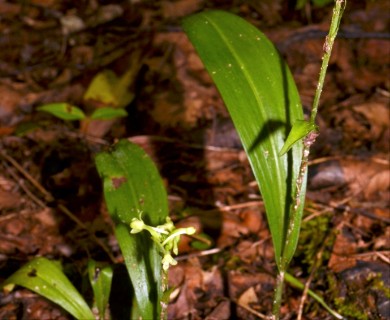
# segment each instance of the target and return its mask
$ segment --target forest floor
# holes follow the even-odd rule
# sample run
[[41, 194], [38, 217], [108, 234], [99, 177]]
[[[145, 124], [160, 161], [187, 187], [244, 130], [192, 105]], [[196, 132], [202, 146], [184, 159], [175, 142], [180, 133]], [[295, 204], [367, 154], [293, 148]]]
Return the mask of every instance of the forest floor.
[[[179, 264], [169, 271], [170, 286], [175, 286], [168, 309], [169, 319], [256, 319], [271, 312], [276, 271], [273, 248], [261, 196], [244, 151], [220, 96], [181, 27], [180, 21], [184, 17], [203, 10], [217, 8], [240, 15], [264, 32], [275, 44], [292, 69], [306, 114], [310, 111], [320, 69], [324, 38], [331, 18], [332, 5], [321, 8], [309, 5], [297, 11], [288, 1], [206, 1], [202, 0], [118, 1], [32, 1], [0, 1], [0, 283], [33, 257], [44, 256], [61, 262], [79, 289], [88, 258], [111, 262], [99, 243], [108, 246], [117, 264], [123, 261], [108, 215], [94, 161], [95, 155], [121, 139], [129, 139], [143, 147], [156, 163], [168, 191], [171, 217], [178, 226], [191, 225], [213, 241], [210, 247], [200, 250], [187, 239], [180, 245]], [[323, 297], [327, 304], [349, 319], [390, 319], [390, 193], [389, 151], [390, 47], [390, 2], [385, 0], [348, 2], [330, 64], [320, 105], [318, 121], [320, 134], [312, 150], [305, 210], [300, 241], [289, 272]], [[81, 107], [87, 114], [99, 107], [99, 103], [84, 98], [84, 94], [95, 75], [104, 70], [111, 70], [119, 76], [127, 72], [131, 75], [129, 90], [134, 97], [126, 107], [128, 117], [110, 121], [63, 121], [36, 109], [40, 106], [52, 102], [66, 102]], [[12, 293], [0, 293], [0, 319], [71, 319], [70, 315], [59, 307], [27, 289], [17, 287]], [[303, 319], [333, 319], [329, 312], [301, 291], [286, 284], [281, 313], [283, 319], [296, 319], [301, 311]], [[75, 216], [82, 223], [76, 224], [70, 215]]]

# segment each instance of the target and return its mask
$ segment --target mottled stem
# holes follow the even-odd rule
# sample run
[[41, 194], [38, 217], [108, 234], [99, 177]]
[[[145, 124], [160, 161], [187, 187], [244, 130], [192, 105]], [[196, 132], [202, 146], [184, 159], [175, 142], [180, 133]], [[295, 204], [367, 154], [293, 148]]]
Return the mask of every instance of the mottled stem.
[[271, 320], [279, 320], [280, 316], [280, 310], [282, 299], [283, 290], [284, 284], [284, 271], [280, 271], [276, 279], [275, 291], [274, 296], [273, 307]]
[[166, 270], [162, 269], [161, 272], [162, 277], [161, 282], [161, 289], [163, 293], [163, 296], [161, 300], [160, 301], [161, 309], [160, 320], [167, 320], [168, 312], [169, 296], [170, 296], [168, 288], [168, 273]]
[[313, 102], [310, 121], [315, 124], [316, 114], [317, 116], [319, 102], [323, 87], [326, 73], [330, 58], [335, 38], [336, 38], [338, 31], [342, 15], [346, 5], [346, 0], [336, 0], [335, 6], [333, 10], [333, 14], [329, 32], [326, 38], [323, 48], [324, 54], [322, 60], [322, 64], [318, 83]]
[[[302, 187], [305, 180], [305, 177], [308, 167], [310, 148], [314, 143], [316, 139], [319, 134], [317, 131], [311, 131], [303, 140], [303, 146], [302, 155], [299, 173], [296, 182], [296, 187], [295, 191], [293, 207], [291, 211], [291, 215], [289, 218], [289, 225], [287, 231], [286, 238], [285, 247], [289, 247], [293, 239], [292, 235], [295, 228], [296, 215], [301, 204], [302, 194]], [[282, 270], [286, 270], [289, 261], [286, 261], [286, 258], [283, 254], [282, 261]]]
[[[346, 0], [336, 0], [331, 23], [328, 35], [325, 40], [324, 47], [324, 54], [318, 82], [313, 102], [310, 120], [311, 124], [315, 124], [319, 103], [330, 58], [333, 46], [339, 27], [342, 15], [346, 5]], [[303, 146], [302, 155], [299, 173], [296, 181], [296, 185], [294, 197], [294, 201], [290, 210], [291, 214], [288, 219], [288, 226], [284, 248], [290, 248], [293, 238], [298, 211], [301, 205], [301, 199], [303, 198], [302, 191], [303, 184], [305, 180], [305, 176], [307, 172], [310, 150], [310, 148], [315, 141], [318, 135], [318, 131], [311, 131], [303, 140]], [[279, 273], [277, 279], [274, 299], [272, 320], [279, 320], [280, 309], [282, 297], [282, 293], [284, 282], [284, 275], [288, 266], [290, 257], [288, 252], [285, 249], [282, 254], [281, 261], [279, 261]]]

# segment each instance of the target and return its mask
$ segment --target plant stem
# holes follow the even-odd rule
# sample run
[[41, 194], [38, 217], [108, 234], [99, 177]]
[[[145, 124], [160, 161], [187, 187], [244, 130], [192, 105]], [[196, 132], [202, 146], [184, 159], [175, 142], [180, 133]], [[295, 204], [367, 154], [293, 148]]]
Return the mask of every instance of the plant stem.
[[[303, 146], [301, 162], [299, 171], [298, 176], [296, 180], [296, 187], [295, 191], [294, 200], [291, 211], [291, 215], [289, 218], [289, 225], [287, 231], [285, 243], [285, 248], [289, 248], [294, 240], [294, 232], [293, 232], [296, 227], [295, 225], [299, 208], [302, 204], [304, 200], [302, 197], [302, 188], [305, 178], [307, 171], [309, 161], [310, 147], [315, 141], [318, 135], [318, 131], [311, 131], [303, 140]], [[289, 264], [288, 257], [286, 257], [286, 252], [283, 253], [281, 260], [281, 270], [286, 270]]]
[[280, 314], [280, 309], [282, 300], [282, 296], [284, 284], [284, 278], [285, 272], [283, 271], [279, 271], [279, 273], [276, 279], [275, 291], [273, 304], [272, 319], [273, 320], [279, 320]]
[[[344, 11], [346, 2], [345, 0], [336, 0], [335, 8], [333, 10], [333, 14], [329, 32], [324, 45], [324, 55], [317, 87], [315, 94], [311, 115], [311, 121], [314, 125], [318, 109], [319, 100], [321, 95], [325, 77], [334, 41], [336, 37], [343, 11]], [[296, 182], [296, 186], [293, 205], [289, 219], [285, 244], [285, 248], [290, 247], [290, 243], [293, 241], [292, 237], [295, 226], [297, 212], [301, 204], [302, 192], [302, 187], [305, 180], [305, 176], [307, 172], [308, 163], [309, 159], [310, 149], [315, 140], [318, 135], [317, 131], [311, 131], [303, 140], [303, 144], [302, 155], [299, 173]], [[280, 270], [286, 271], [289, 261], [287, 261], [286, 252], [283, 252], [281, 263]]]
[[[324, 54], [317, 87], [315, 94], [311, 113], [310, 122], [314, 124], [317, 116], [319, 102], [323, 87], [326, 73], [328, 66], [333, 46], [339, 27], [342, 15], [346, 5], [346, 0], [336, 0], [330, 27], [329, 32], [325, 40], [324, 49]], [[305, 180], [305, 176], [307, 172], [308, 163], [311, 145], [315, 142], [318, 132], [312, 130], [303, 140], [303, 144], [302, 155], [299, 173], [296, 182], [296, 186], [293, 205], [289, 219], [285, 244], [284, 248], [290, 248], [290, 244], [293, 240], [293, 231], [296, 227], [295, 223], [297, 213], [301, 205], [302, 191], [302, 187]], [[282, 293], [284, 282], [284, 276], [289, 262], [286, 250], [285, 249], [280, 260], [279, 272], [276, 283], [273, 308], [273, 320], [278, 320], [279, 318], [282, 297]]]
[[163, 294], [163, 296], [161, 300], [160, 301], [161, 309], [160, 320], [166, 320], [168, 315], [168, 306], [169, 302], [170, 290], [168, 290], [168, 273], [166, 270], [162, 269], [161, 272], [162, 277], [161, 282], [161, 287]]
[[313, 102], [310, 121], [315, 124], [316, 114], [317, 116], [319, 102], [323, 87], [326, 73], [330, 58], [335, 38], [336, 38], [340, 23], [342, 15], [344, 11], [346, 4], [346, 0], [336, 0], [335, 6], [333, 12], [331, 23], [328, 35], [327, 35], [323, 49], [324, 53], [319, 79]]

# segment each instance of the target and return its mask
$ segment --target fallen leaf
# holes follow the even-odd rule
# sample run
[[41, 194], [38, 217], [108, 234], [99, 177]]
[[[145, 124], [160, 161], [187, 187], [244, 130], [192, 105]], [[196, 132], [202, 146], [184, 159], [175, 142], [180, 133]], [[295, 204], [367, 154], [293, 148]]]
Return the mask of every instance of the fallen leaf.
[[356, 258], [354, 255], [357, 250], [357, 245], [355, 241], [352, 237], [353, 237], [348, 228], [344, 227], [337, 235], [334, 244], [332, 253], [328, 263], [328, 268], [337, 273], [355, 266], [356, 262]]
[[251, 308], [251, 304], [259, 303], [258, 302], [258, 300], [254, 287], [250, 287], [245, 291], [241, 295], [238, 300], [238, 303], [249, 308]]
[[0, 189], [0, 210], [16, 208], [20, 202], [21, 200], [21, 195], [18, 193], [14, 191], [1, 191]]
[[384, 163], [376, 161], [373, 158], [364, 160], [346, 159], [340, 160], [345, 180], [352, 194], [358, 194], [363, 193], [365, 199], [370, 200], [381, 198], [381, 193], [388, 192], [390, 185], [389, 164], [385, 161]]
[[174, 19], [186, 16], [197, 11], [202, 7], [204, 0], [185, 0], [173, 1], [169, 0], [167, 1], [163, 1], [161, 2], [162, 12], [164, 19]]

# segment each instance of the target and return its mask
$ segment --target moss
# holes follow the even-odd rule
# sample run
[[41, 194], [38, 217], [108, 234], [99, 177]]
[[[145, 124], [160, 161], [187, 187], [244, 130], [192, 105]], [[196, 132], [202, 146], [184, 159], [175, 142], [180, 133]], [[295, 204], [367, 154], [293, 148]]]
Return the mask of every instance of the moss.
[[359, 320], [367, 320], [369, 319], [367, 314], [363, 310], [359, 309], [355, 302], [349, 301], [347, 301], [347, 299], [340, 297], [334, 300], [336, 306], [339, 313], [343, 315], [345, 317], [354, 319]]
[[372, 273], [374, 274], [370, 274], [367, 280], [370, 282], [371, 282], [371, 286], [370, 286], [372, 290], [375, 290], [383, 293], [387, 299], [390, 299], [390, 287], [387, 287], [382, 279], [382, 274], [378, 273]]
[[[300, 265], [306, 265], [305, 269], [309, 272], [312, 270], [313, 264], [316, 260], [316, 256], [318, 252], [324, 244], [325, 240], [327, 242], [326, 245], [331, 246], [333, 242], [334, 237], [328, 237], [331, 227], [330, 229], [331, 214], [325, 214], [321, 215], [302, 223], [300, 236], [298, 245], [294, 260], [294, 261], [299, 262]], [[329, 259], [330, 255], [330, 250], [325, 250], [321, 258], [322, 261]], [[322, 265], [326, 265], [323, 262]], [[307, 212], [305, 215], [308, 216]]]
[[[345, 289], [337, 290], [338, 285], [336, 284], [335, 275], [327, 277], [332, 297], [337, 310], [340, 313], [345, 317], [359, 320], [372, 319], [379, 319], [376, 308], [376, 302], [379, 295], [383, 294], [388, 299], [390, 296], [390, 288], [386, 287], [383, 281], [380, 273], [373, 273], [368, 274], [365, 278], [360, 281], [358, 280], [347, 282], [343, 285]], [[346, 292], [346, 296], [341, 297], [336, 296], [341, 292]]]

